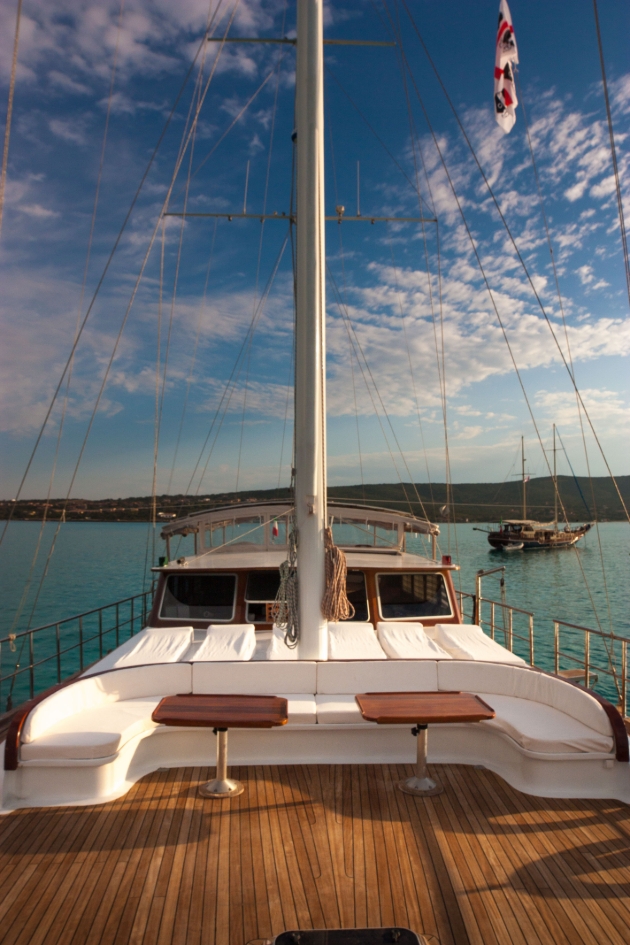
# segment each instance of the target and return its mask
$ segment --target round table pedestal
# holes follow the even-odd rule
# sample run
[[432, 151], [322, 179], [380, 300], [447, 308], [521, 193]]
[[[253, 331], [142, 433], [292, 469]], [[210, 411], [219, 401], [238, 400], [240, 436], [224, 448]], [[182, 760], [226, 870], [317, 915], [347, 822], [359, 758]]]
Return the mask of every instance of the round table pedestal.
[[408, 794], [418, 796], [434, 796], [442, 793], [444, 789], [442, 785], [429, 777], [427, 770], [427, 732], [428, 728], [426, 724], [418, 724], [411, 732], [417, 736], [417, 752], [416, 771], [413, 777], [399, 782], [398, 786], [401, 791]]
[[227, 778], [227, 728], [214, 729], [217, 739], [217, 751], [216, 778], [199, 786], [199, 794], [204, 797], [218, 799], [237, 796], [244, 792], [244, 786], [240, 781]]

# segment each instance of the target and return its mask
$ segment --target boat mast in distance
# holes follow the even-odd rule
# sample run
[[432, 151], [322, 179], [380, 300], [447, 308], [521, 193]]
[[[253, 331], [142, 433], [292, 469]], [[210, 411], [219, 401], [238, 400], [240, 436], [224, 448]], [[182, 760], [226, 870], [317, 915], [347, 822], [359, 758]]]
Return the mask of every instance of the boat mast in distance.
[[295, 402], [295, 514], [298, 533], [299, 641], [298, 654], [301, 659], [327, 659], [327, 623], [322, 615], [321, 606], [325, 588], [324, 530], [326, 522], [325, 464], [326, 460], [325, 427], [325, 294], [324, 271], [325, 249], [323, 65], [323, 0], [297, 0], [297, 21], [296, 126], [297, 130], [297, 275]]

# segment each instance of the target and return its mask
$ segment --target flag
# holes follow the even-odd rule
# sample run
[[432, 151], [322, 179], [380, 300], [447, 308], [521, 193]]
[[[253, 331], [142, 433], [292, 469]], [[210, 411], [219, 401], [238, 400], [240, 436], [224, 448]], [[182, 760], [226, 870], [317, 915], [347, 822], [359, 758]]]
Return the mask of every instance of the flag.
[[518, 53], [511, 15], [506, 0], [500, 0], [500, 4], [496, 45], [494, 80], [494, 99], [495, 117], [499, 125], [505, 133], [509, 133], [515, 123], [516, 117], [515, 110], [518, 103], [515, 88], [513, 68], [518, 62]]
[[278, 522], [274, 519], [272, 526], [272, 537], [276, 539], [279, 535], [279, 531]]

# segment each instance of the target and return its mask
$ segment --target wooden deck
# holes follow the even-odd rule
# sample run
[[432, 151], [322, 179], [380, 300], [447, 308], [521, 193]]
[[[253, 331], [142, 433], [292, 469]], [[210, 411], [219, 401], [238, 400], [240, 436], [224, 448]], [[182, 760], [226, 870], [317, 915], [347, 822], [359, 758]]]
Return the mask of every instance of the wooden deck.
[[0, 941], [9, 945], [50, 945], [127, 943], [147, 945], [242, 945], [300, 927], [407, 926], [446, 945], [467, 943], [535, 945], [546, 943], [630, 943], [630, 808], [618, 802], [547, 800], [522, 795], [489, 771], [460, 766], [435, 766], [447, 789], [442, 796], [419, 800], [395, 789], [396, 781], [412, 772], [405, 766], [297, 766], [231, 769], [247, 785], [244, 795], [228, 801], [201, 800], [196, 793], [197, 784], [211, 776], [214, 769], [179, 769], [157, 772], [143, 779], [122, 800], [99, 807], [19, 811], [0, 818]]

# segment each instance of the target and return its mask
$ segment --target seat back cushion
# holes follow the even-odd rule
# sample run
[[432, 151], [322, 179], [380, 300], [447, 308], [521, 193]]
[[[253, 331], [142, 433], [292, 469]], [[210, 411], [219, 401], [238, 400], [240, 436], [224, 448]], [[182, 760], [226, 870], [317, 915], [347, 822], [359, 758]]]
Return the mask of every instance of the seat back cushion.
[[438, 689], [437, 665], [435, 660], [423, 660], [413, 661], [398, 660], [377, 662], [322, 662], [317, 664], [317, 694], [358, 694], [367, 692], [434, 691]]
[[196, 662], [192, 664], [192, 692], [200, 694], [237, 694], [268, 695], [301, 693], [313, 695], [316, 691], [316, 663], [307, 661], [283, 662], [252, 661], [254, 662], [220, 663]]
[[146, 628], [135, 636], [127, 640], [92, 667], [83, 675], [87, 675], [129, 665], [144, 665], [154, 663], [161, 663], [172, 662], [182, 659], [193, 641], [193, 630], [192, 626], [171, 628]]
[[422, 624], [418, 622], [378, 622], [377, 631], [379, 641], [388, 658], [393, 659], [452, 659], [451, 655], [426, 634]]
[[480, 660], [490, 662], [498, 662], [509, 663], [526, 666], [526, 661], [487, 636], [480, 626], [460, 624], [438, 624], [427, 631], [431, 638], [441, 647], [450, 653], [453, 658], [460, 660]]
[[488, 662], [464, 661], [451, 660], [437, 663], [438, 686], [440, 690], [463, 691], [511, 696], [548, 705], [576, 719], [600, 734], [610, 736], [612, 732], [611, 725], [604, 709], [598, 701], [581, 688], [532, 668]]
[[358, 622], [347, 621], [343, 622], [329, 622], [328, 627], [328, 660], [386, 660], [386, 655], [377, 638], [372, 624], [368, 622]]
[[206, 636], [199, 648], [191, 657], [192, 662], [203, 661], [246, 661], [251, 660], [256, 647], [255, 629], [253, 624], [215, 625], [211, 624], [208, 628]]
[[56, 692], [38, 704], [29, 715], [22, 729], [22, 742], [29, 743], [66, 718], [97, 706], [124, 700], [187, 693], [191, 691], [191, 666], [187, 663], [168, 663], [119, 669], [89, 677], [84, 677]]
[[285, 631], [279, 628], [274, 624], [272, 630], [272, 634], [265, 656], [267, 660], [298, 660], [298, 647], [291, 648], [287, 646], [284, 639], [285, 635]]

